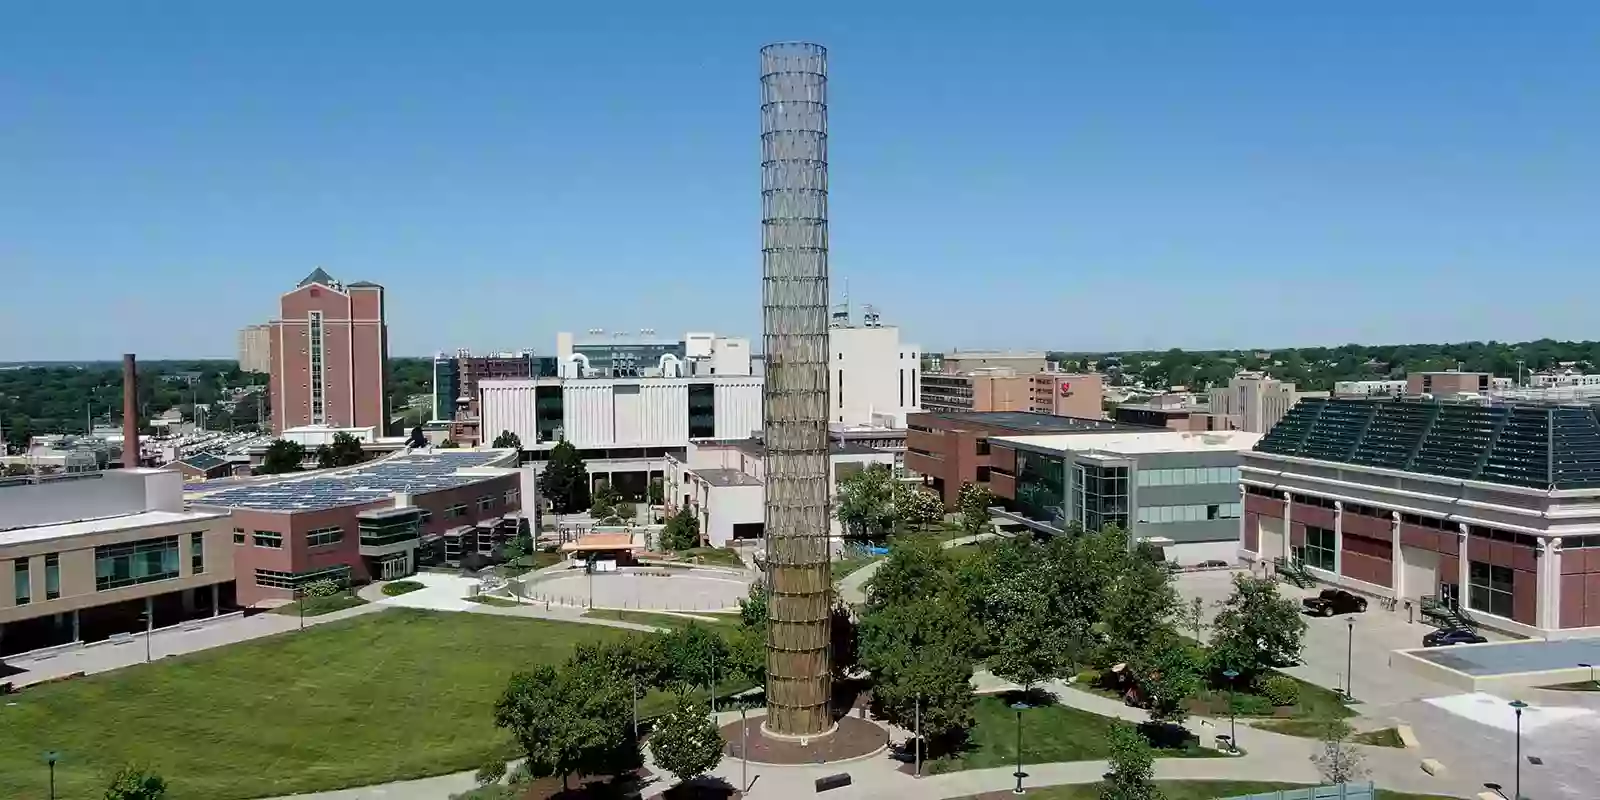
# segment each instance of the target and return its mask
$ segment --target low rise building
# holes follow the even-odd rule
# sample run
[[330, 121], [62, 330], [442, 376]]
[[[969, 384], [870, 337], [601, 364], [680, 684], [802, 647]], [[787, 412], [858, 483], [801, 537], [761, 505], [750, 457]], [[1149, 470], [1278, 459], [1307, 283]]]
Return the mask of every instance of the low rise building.
[[1094, 418], [1071, 417], [1012, 411], [1014, 412], [920, 413], [909, 416], [906, 440], [905, 468], [923, 477], [923, 482], [942, 498], [948, 511], [958, 509], [960, 488], [967, 483], [989, 487], [991, 476], [991, 437], [1042, 433], [1073, 434], [1118, 431], [1153, 430], [1145, 426], [1131, 425]]
[[1265, 562], [1297, 560], [1316, 579], [1374, 596], [1420, 605], [1424, 602], [1459, 608], [1483, 625], [1525, 636], [1555, 637], [1600, 634], [1600, 421], [1592, 405], [1451, 403], [1427, 400], [1311, 399], [1301, 403], [1245, 456], [1240, 472], [1246, 491], [1239, 546], [1244, 557]]
[[1145, 401], [1120, 403], [1111, 413], [1111, 418], [1119, 422], [1163, 428], [1180, 431], [1204, 431], [1214, 429], [1214, 417], [1209, 413], [1210, 408], [1190, 393], [1168, 393], [1154, 396]]
[[1303, 392], [1297, 390], [1295, 384], [1281, 381], [1255, 372], [1242, 372], [1231, 379], [1227, 388], [1214, 388], [1209, 391], [1209, 413], [1215, 418], [1209, 422], [1211, 430], [1237, 430], [1256, 433], [1266, 433], [1301, 400], [1308, 397], [1328, 397], [1327, 392]]
[[1214, 560], [1234, 561], [1237, 556], [1237, 530], [1243, 510], [1239, 479], [1240, 455], [1258, 442], [1261, 435], [1244, 432], [1183, 432], [1167, 430], [1126, 430], [1101, 433], [1075, 433], [991, 437], [992, 469], [991, 489], [1004, 506], [1001, 517], [1047, 534], [1062, 534], [1076, 526], [1093, 531], [1113, 524], [1128, 532], [1130, 546], [1142, 542], [1161, 549], [1166, 559], [1186, 566]]
[[413, 573], [420, 564], [459, 562], [467, 551], [486, 552], [538, 520], [524, 520], [522, 496], [530, 477], [517, 468], [516, 450], [439, 450], [410, 452], [348, 469], [192, 494], [193, 508], [231, 514], [231, 554], [237, 570], [237, 599], [242, 606], [292, 598], [296, 590], [323, 579], [345, 584], [400, 578]]
[[1375, 380], [1339, 381], [1334, 384], [1333, 396], [1349, 398], [1358, 397], [1399, 397], [1406, 394], [1408, 381], [1403, 379], [1397, 380]]
[[12, 479], [0, 483], [0, 574], [6, 578], [0, 597], [0, 657], [51, 647], [103, 641], [114, 636], [169, 626], [235, 609], [237, 605], [227, 511], [184, 509], [182, 476], [174, 471], [130, 468], [48, 479]]

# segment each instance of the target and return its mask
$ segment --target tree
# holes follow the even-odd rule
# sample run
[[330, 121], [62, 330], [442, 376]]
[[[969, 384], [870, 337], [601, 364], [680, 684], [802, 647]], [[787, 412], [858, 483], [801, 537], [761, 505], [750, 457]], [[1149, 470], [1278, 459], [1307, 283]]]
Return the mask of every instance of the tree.
[[168, 787], [164, 779], [154, 772], [142, 767], [128, 765], [120, 769], [114, 776], [105, 793], [105, 800], [162, 800]]
[[1151, 747], [1144, 737], [1133, 727], [1125, 724], [1115, 724], [1110, 730], [1108, 737], [1110, 749], [1110, 770], [1106, 773], [1099, 800], [1161, 800], [1163, 796], [1153, 782], [1153, 755]]
[[563, 439], [552, 448], [549, 459], [539, 479], [539, 493], [551, 503], [553, 511], [558, 514], [578, 513], [590, 507], [589, 476], [585, 463], [571, 443]]
[[706, 708], [694, 702], [687, 693], [679, 693], [676, 708], [659, 720], [649, 740], [649, 746], [657, 764], [678, 778], [680, 782], [686, 782], [706, 774], [717, 766], [722, 759], [725, 741], [714, 722], [709, 718]]
[[456, 449], [461, 446], [451, 438], [446, 438], [437, 446], [441, 449]]
[[561, 776], [564, 790], [570, 774], [601, 774], [614, 771], [623, 764], [621, 758], [630, 747], [637, 758], [637, 744], [631, 737], [631, 693], [613, 673], [583, 662], [573, 661], [559, 669], [545, 664], [513, 675], [495, 706], [495, 724], [510, 731], [525, 753], [527, 768], [533, 777]]
[[1133, 661], [1141, 654], [1148, 652], [1157, 637], [1170, 628], [1170, 621], [1178, 604], [1177, 594], [1171, 584], [1171, 576], [1164, 566], [1144, 557], [1140, 552], [1123, 556], [1108, 588], [1100, 615], [1100, 630], [1104, 638], [1102, 665]]
[[1179, 626], [1179, 630], [1192, 632], [1192, 636], [1196, 642], [1201, 641], [1204, 624], [1204, 600], [1199, 597], [1192, 597], [1190, 604], [1180, 604], [1175, 612], [1175, 623]]
[[593, 493], [589, 513], [591, 517], [597, 520], [605, 520], [615, 516], [616, 506], [621, 500], [619, 493], [608, 483], [603, 483]]
[[1276, 580], [1235, 573], [1233, 593], [1222, 605], [1212, 624], [1209, 668], [1214, 677], [1229, 669], [1238, 670], [1241, 682], [1247, 685], [1270, 668], [1293, 662], [1299, 655], [1306, 624], [1295, 604], [1279, 595]]
[[332, 442], [328, 447], [333, 461], [333, 466], [340, 467], [355, 465], [361, 463], [364, 457], [364, 453], [361, 442], [353, 435], [343, 432], [339, 432], [334, 435]]
[[929, 740], [954, 740], [973, 724], [972, 651], [978, 636], [971, 615], [956, 609], [949, 597], [927, 596], [916, 597], [871, 609], [861, 619], [859, 640], [860, 664], [873, 674], [873, 713], [895, 725], [911, 730], [917, 721], [919, 705], [922, 731]]
[[1187, 701], [1198, 694], [1201, 688], [1201, 657], [1194, 647], [1177, 636], [1171, 633], [1158, 637], [1148, 652], [1140, 654], [1133, 663], [1135, 677], [1149, 702], [1148, 712], [1153, 723], [1181, 724], [1188, 716]]
[[264, 455], [262, 464], [256, 471], [262, 475], [279, 474], [298, 471], [305, 455], [304, 447], [300, 443], [282, 439], [277, 439], [270, 443]]
[[497, 449], [521, 449], [521, 443], [518, 435], [508, 430], [503, 430], [493, 441], [492, 446]]
[[926, 491], [911, 483], [897, 481], [892, 484], [893, 512], [897, 527], [916, 530], [924, 529], [940, 521], [944, 512], [942, 501], [933, 493]]
[[614, 515], [619, 519], [626, 523], [630, 524], [634, 522], [637, 516], [637, 508], [632, 502], [623, 502], [616, 505], [614, 509]]
[[1352, 783], [1366, 779], [1368, 773], [1361, 752], [1348, 742], [1349, 726], [1339, 720], [1329, 720], [1322, 733], [1322, 749], [1311, 756], [1312, 763], [1318, 768], [1325, 783], [1332, 784]]
[[665, 551], [678, 551], [685, 550], [698, 546], [700, 542], [699, 521], [690, 507], [683, 507], [667, 519], [660, 535], [660, 547]]
[[884, 535], [894, 522], [893, 478], [886, 466], [873, 463], [866, 468], [843, 479], [838, 487], [836, 514], [848, 535], [856, 537], [871, 537]]
[[660, 635], [659, 642], [671, 673], [667, 679], [673, 688], [686, 689], [698, 686], [712, 687], [713, 682], [727, 679], [727, 643], [709, 628], [692, 621], [686, 626]]
[[982, 626], [989, 634], [989, 646], [986, 663], [992, 673], [1029, 689], [1039, 683], [1063, 675], [1072, 668], [1079, 648], [1078, 634], [1081, 628], [1057, 617], [1049, 594], [1039, 591], [1044, 549], [1026, 538], [1005, 541], [996, 551], [994, 566], [982, 603]]
[[990, 515], [988, 509], [995, 504], [995, 499], [987, 487], [969, 482], [962, 484], [958, 497], [958, 503], [961, 513], [961, 526], [968, 535], [976, 535], [985, 531], [990, 523]]

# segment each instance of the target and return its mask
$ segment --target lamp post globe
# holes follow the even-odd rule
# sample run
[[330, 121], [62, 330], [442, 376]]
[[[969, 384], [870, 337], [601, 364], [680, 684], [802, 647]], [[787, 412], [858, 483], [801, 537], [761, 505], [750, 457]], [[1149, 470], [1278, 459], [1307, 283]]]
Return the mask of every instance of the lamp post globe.
[[1523, 710], [1530, 706], [1521, 700], [1512, 700], [1509, 705], [1514, 709], [1516, 722], [1516, 740], [1514, 786], [1514, 792], [1512, 800], [1522, 800], [1522, 794], [1520, 790], [1520, 769], [1522, 760], [1521, 751], [1521, 722]]
[[1022, 737], [1022, 712], [1032, 707], [1024, 702], [1018, 701], [1009, 706], [1016, 712], [1017, 728], [1016, 739], [1017, 761], [1016, 770], [1014, 774], [1016, 781], [1012, 794], [1019, 795], [1025, 794], [1022, 784], [1025, 774], [1023, 770]]

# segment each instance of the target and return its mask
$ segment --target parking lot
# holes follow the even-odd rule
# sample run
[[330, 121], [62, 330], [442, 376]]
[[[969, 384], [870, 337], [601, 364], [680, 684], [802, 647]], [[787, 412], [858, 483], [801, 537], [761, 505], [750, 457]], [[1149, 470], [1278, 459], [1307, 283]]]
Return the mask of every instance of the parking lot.
[[[1289, 674], [1331, 689], [1344, 689], [1347, 668], [1353, 674], [1352, 693], [1364, 710], [1426, 697], [1459, 693], [1457, 689], [1390, 668], [1390, 651], [1420, 647], [1423, 636], [1434, 628], [1418, 622], [1409, 623], [1403, 605], [1391, 613], [1374, 600], [1365, 612], [1328, 618], [1304, 616], [1307, 626], [1301, 664], [1285, 669]], [[1175, 584], [1186, 602], [1197, 596], [1207, 604], [1204, 617], [1208, 623], [1216, 613], [1215, 605], [1232, 594], [1232, 571], [1182, 573]], [[1322, 587], [1305, 590], [1280, 582], [1279, 592], [1298, 606], [1303, 598], [1316, 594]], [[1209, 627], [1202, 632], [1202, 639], [1209, 639]], [[1345, 619], [1354, 617], [1353, 631]]]

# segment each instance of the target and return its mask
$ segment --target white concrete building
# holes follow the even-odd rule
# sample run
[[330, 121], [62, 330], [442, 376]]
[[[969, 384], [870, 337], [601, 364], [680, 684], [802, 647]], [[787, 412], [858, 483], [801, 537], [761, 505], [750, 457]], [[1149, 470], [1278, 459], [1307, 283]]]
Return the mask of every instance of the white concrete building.
[[[561, 436], [581, 450], [655, 447], [682, 448], [695, 438], [744, 438], [762, 427], [762, 380], [753, 376], [716, 376], [689, 378], [612, 378], [567, 380], [560, 382]], [[553, 445], [540, 436], [536, 389], [549, 383], [544, 379], [490, 379], [479, 382], [485, 432], [513, 431], [524, 444], [524, 449]]]
[[829, 331], [830, 353], [829, 422], [834, 424], [871, 425], [890, 419], [893, 427], [904, 428], [906, 414], [921, 410], [918, 400], [921, 365], [921, 347], [902, 343], [899, 327], [877, 325], [875, 314], [868, 314], [866, 325], [833, 327]]
[[[697, 442], [689, 445], [682, 460], [670, 457], [664, 485], [664, 496], [669, 512], [685, 506], [694, 509], [702, 531], [712, 546], [724, 546], [730, 542], [760, 540], [764, 531], [764, 474], [765, 446], [758, 438]], [[894, 454], [854, 443], [834, 441], [830, 448], [830, 501], [836, 497], [840, 480], [873, 464], [894, 468]], [[835, 552], [840, 549], [842, 530], [837, 518], [830, 518]]]
[[1305, 397], [1328, 397], [1328, 392], [1302, 392], [1296, 390], [1295, 384], [1281, 381], [1259, 373], [1241, 372], [1231, 380], [1228, 387], [1211, 389], [1209, 393], [1209, 404], [1215, 430], [1237, 430], [1255, 433], [1266, 433]]

